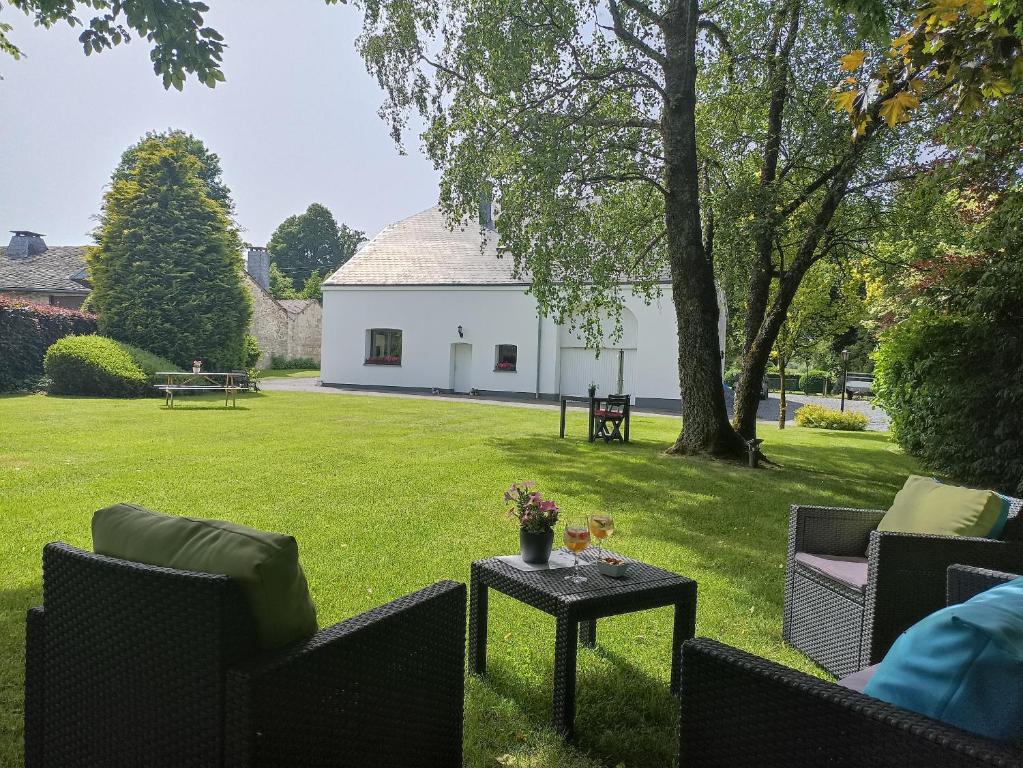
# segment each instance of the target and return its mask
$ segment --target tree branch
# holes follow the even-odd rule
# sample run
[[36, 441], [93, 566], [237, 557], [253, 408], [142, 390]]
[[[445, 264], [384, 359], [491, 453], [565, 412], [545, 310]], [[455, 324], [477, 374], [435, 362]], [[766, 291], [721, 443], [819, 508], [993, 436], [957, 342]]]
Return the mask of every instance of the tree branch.
[[[625, 26], [617, 0], [609, 0], [609, 8], [614, 25], [611, 29], [620, 40], [662, 66], [666, 64], [666, 57], [640, 38]], [[607, 29], [603, 24], [598, 26]]]

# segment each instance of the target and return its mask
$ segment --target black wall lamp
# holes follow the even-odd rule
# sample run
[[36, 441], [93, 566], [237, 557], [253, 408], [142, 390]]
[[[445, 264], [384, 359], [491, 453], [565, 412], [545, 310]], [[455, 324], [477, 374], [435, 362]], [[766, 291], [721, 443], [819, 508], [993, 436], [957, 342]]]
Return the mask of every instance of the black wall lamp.
[[460, 325], [457, 327], [457, 331], [460, 338], [464, 338], [463, 328], [463, 327], [464, 326]]

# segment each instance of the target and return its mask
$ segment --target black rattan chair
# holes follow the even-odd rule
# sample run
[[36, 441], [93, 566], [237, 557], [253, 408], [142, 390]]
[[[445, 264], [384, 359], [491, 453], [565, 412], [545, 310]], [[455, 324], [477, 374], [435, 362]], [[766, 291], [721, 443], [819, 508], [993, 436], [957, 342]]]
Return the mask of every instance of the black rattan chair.
[[879, 661], [903, 630], [944, 605], [946, 569], [956, 563], [1023, 573], [1023, 522], [1019, 515], [1022, 501], [1013, 499], [1002, 540], [880, 532], [875, 530], [885, 511], [792, 505], [790, 516], [783, 621], [783, 638], [830, 673], [842, 677]]
[[[833, 768], [921, 768], [993, 766], [1016, 768], [1023, 766], [1023, 751], [1016, 746], [997, 743], [862, 694], [704, 638], [698, 638], [683, 645], [682, 666], [679, 768], [706, 768], [822, 766]], [[1016, 577], [1008, 574], [956, 566], [948, 571], [948, 603], [961, 602], [994, 585]]]
[[323, 630], [305, 640], [275, 652], [257, 651], [252, 617], [237, 585], [229, 577], [166, 569], [100, 556], [59, 543], [46, 545], [43, 555], [43, 605], [28, 612], [25, 699], [26, 767], [121, 768], [367, 766], [461, 766], [466, 592], [464, 584], [443, 581]]

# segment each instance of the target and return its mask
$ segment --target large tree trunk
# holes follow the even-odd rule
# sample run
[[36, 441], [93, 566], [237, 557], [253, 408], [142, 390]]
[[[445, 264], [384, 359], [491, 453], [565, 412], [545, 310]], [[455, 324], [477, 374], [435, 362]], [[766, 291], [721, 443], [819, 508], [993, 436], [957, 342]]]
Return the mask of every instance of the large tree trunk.
[[720, 457], [742, 458], [746, 453], [745, 443], [729, 423], [723, 390], [718, 326], [719, 312], [712, 264], [704, 248], [701, 229], [695, 121], [696, 37], [699, 5], [696, 0], [680, 0], [667, 15], [665, 26], [665, 90], [669, 94], [662, 121], [666, 187], [665, 204], [666, 236], [679, 341], [679, 375], [682, 405], [682, 431], [669, 452], [683, 454], [705, 453]]

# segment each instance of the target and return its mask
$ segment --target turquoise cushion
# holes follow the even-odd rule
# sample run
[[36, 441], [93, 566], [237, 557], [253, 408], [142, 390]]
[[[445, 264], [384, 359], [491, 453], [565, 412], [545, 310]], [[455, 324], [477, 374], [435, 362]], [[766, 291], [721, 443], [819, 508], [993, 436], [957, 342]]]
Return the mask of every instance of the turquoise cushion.
[[1023, 622], [1023, 577], [981, 593], [965, 603], [945, 608], [923, 619], [901, 635], [889, 651], [863, 691], [868, 695], [998, 741], [1017, 742], [1023, 734]]
[[118, 504], [96, 511], [92, 523], [93, 546], [96, 553], [131, 561], [188, 571], [227, 575], [238, 583], [252, 610], [261, 646], [266, 649], [276, 648], [307, 637], [317, 631], [316, 613], [299, 560], [296, 540], [290, 536], [265, 532], [227, 522], [162, 514], [127, 504]]
[[1011, 505], [1011, 499], [1001, 494], [996, 494], [1001, 501], [1002, 506], [1000, 514], [987, 538], [994, 539], [1001, 539], [1008, 519]]

